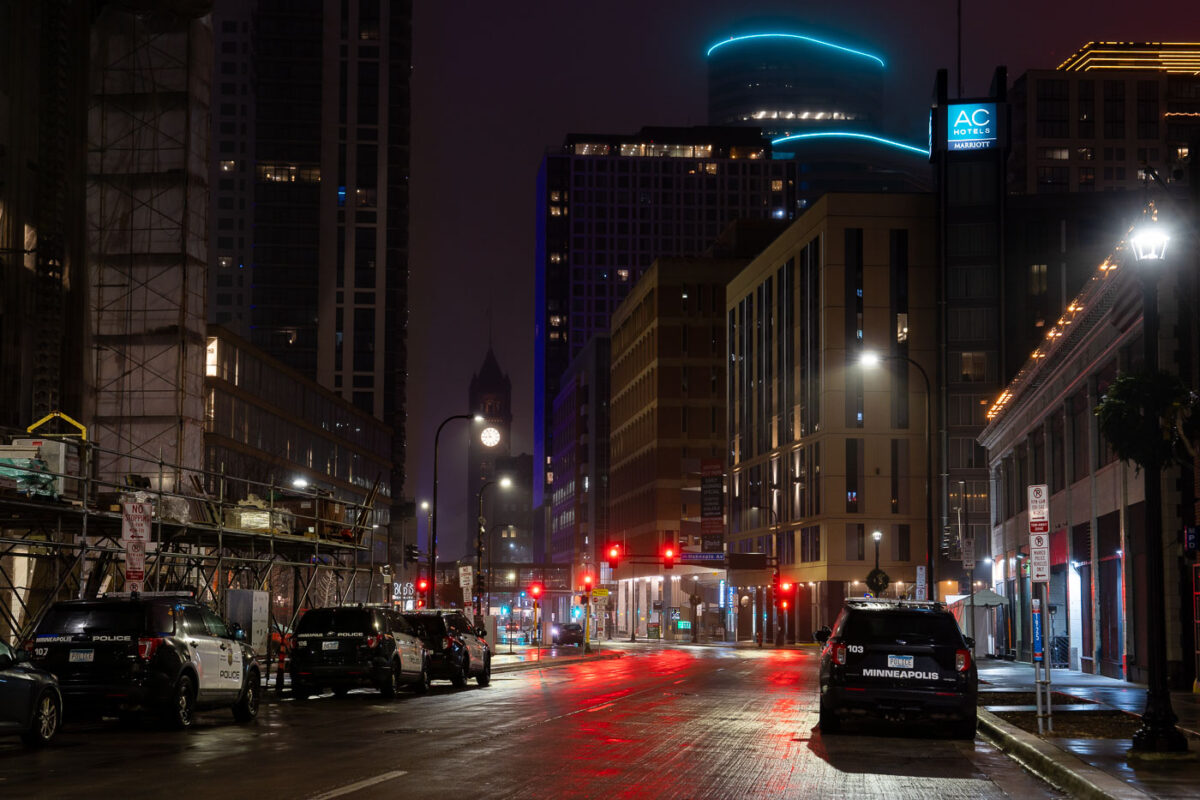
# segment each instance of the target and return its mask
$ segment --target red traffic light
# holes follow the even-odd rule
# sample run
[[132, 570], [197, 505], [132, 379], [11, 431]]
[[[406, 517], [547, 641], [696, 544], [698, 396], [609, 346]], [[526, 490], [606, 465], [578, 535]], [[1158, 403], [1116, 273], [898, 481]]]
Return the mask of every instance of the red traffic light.
[[785, 581], [780, 584], [780, 590], [785, 593], [790, 593], [794, 585], [789, 582]]
[[782, 608], [786, 610], [789, 606], [788, 600], [784, 599], [781, 604]]
[[611, 570], [617, 569], [619, 562], [621, 552], [620, 545], [613, 544], [608, 546], [607, 551], [607, 560]]
[[593, 576], [590, 574], [585, 574], [582, 579], [585, 589], [591, 590], [594, 580]]
[[429, 587], [429, 581], [424, 578], [419, 578], [417, 584], [417, 590], [420, 592], [426, 592]]
[[544, 588], [541, 583], [532, 583], [528, 590], [530, 596], [532, 596], [536, 601], [542, 594]]
[[666, 547], [663, 551], [662, 555], [663, 559], [663, 565], [664, 569], [673, 569], [676, 552], [673, 547]]

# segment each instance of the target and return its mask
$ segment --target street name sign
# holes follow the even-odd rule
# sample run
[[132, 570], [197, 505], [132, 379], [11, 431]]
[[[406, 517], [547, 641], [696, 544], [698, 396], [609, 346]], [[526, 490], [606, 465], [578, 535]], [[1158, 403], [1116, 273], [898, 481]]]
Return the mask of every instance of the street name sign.
[[718, 561], [723, 562], [726, 557], [724, 553], [686, 552], [679, 553], [679, 560], [682, 562], [711, 562]]

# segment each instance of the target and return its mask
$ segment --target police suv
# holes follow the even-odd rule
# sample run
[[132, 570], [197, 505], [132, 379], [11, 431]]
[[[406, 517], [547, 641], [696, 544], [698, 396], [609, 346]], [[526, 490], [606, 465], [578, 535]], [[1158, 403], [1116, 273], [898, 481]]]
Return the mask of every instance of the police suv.
[[976, 731], [977, 670], [971, 655], [971, 639], [963, 636], [953, 615], [941, 603], [920, 601], [893, 601], [877, 599], [847, 599], [832, 629], [824, 628], [814, 635], [823, 645], [820, 664], [819, 724], [823, 733], [835, 733], [843, 721], [874, 717], [896, 722], [923, 720], [947, 724], [954, 738], [972, 739]]
[[228, 624], [187, 592], [112, 593], [93, 600], [62, 601], [52, 605], [27, 644], [35, 664], [55, 674], [69, 709], [115, 714], [126, 720], [136, 718], [143, 711], [158, 712], [171, 727], [185, 729], [192, 724], [194, 710], [229, 706], [238, 722], [249, 722], [257, 716], [261, 691], [260, 674], [252, 649], [242, 641], [241, 629]]

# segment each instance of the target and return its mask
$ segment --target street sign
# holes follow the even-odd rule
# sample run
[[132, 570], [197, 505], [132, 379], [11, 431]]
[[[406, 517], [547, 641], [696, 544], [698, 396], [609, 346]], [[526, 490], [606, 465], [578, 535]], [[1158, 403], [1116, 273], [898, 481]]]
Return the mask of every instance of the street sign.
[[610, 590], [606, 588], [597, 588], [592, 590], [592, 596], [595, 598], [605, 598], [609, 596]]
[[1028, 485], [1027, 490], [1029, 517], [1030, 553], [1029, 575], [1032, 582], [1048, 582], [1050, 578], [1049, 529], [1048, 486], [1042, 485]]
[[920, 600], [927, 600], [926, 574], [926, 568], [923, 564], [916, 567], [916, 588], [915, 599]]
[[152, 519], [152, 504], [148, 502], [127, 502], [122, 504], [122, 540], [125, 547], [125, 590], [131, 592], [144, 590], [146, 543], [149, 538]]
[[459, 566], [459, 574], [460, 588], [469, 589], [473, 584], [472, 579], [473, 567], [469, 566]]
[[974, 564], [975, 560], [975, 541], [973, 536], [967, 536], [963, 538], [961, 546], [961, 559], [964, 566], [970, 566]]
[[685, 551], [679, 554], [679, 560], [682, 562], [712, 562], [725, 560], [725, 553], [719, 553], [689, 552]]

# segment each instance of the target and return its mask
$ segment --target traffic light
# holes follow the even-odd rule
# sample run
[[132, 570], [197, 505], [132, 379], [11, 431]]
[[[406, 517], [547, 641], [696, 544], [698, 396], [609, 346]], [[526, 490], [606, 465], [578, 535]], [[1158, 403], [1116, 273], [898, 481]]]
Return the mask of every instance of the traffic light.
[[779, 605], [783, 610], [787, 610], [791, 605], [795, 593], [796, 585], [789, 581], [783, 579], [779, 585]]
[[528, 593], [535, 601], [539, 601], [543, 593], [544, 589], [543, 584], [535, 582], [529, 586]]
[[772, 579], [772, 589], [773, 601], [776, 608], [781, 607], [781, 602], [782, 598], [781, 593], [781, 576], [778, 567], [776, 567], [773, 572]]
[[582, 579], [584, 588], [586, 592], [591, 592], [593, 588], [594, 577], [590, 574], [585, 574]]
[[422, 577], [417, 580], [416, 586], [417, 592], [417, 607], [425, 607], [427, 600], [427, 596], [429, 589], [429, 583], [428, 579]]
[[610, 544], [607, 549], [607, 560], [611, 570], [615, 570], [618, 568], [621, 551], [620, 545], [615, 544]]
[[672, 546], [667, 546], [662, 552], [663, 566], [664, 570], [671, 569], [674, 567], [676, 552], [675, 548]]
[[488, 593], [488, 576], [485, 574], [479, 574], [477, 577], [477, 593], [481, 595]]
[[404, 553], [403, 560], [405, 564], [417, 563], [418, 559], [418, 548], [416, 544], [406, 544], [404, 547]]

